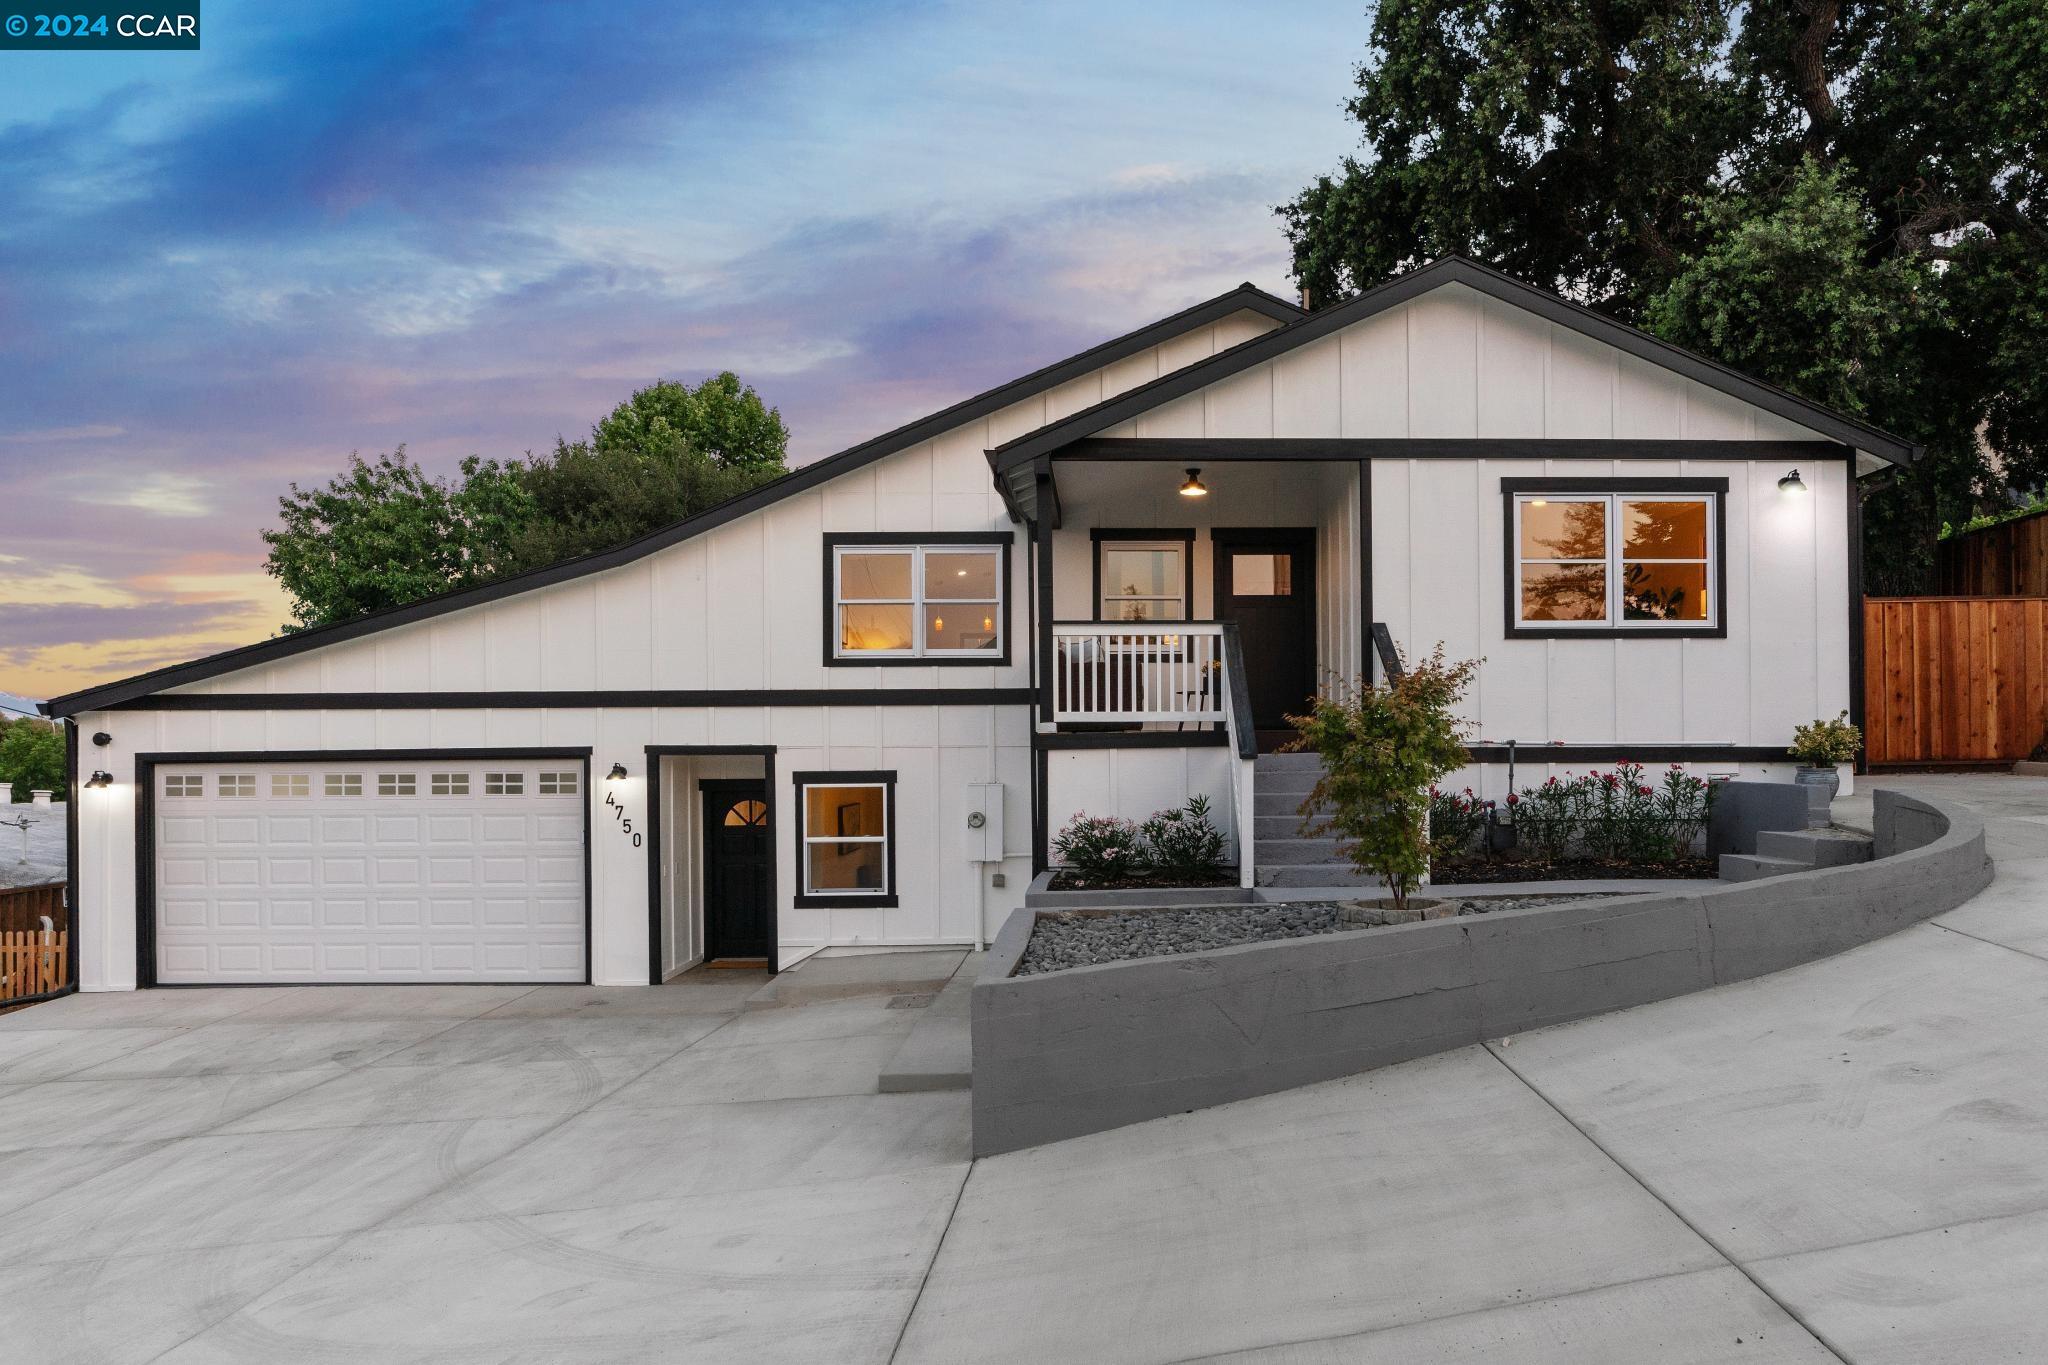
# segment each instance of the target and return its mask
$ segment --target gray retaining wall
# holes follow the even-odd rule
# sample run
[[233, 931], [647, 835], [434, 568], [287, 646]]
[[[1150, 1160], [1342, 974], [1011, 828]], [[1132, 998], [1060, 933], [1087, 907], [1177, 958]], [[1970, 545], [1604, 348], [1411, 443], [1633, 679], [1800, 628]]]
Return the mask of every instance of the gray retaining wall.
[[1992, 875], [1980, 819], [1954, 805], [1879, 789], [1874, 802], [1876, 861], [1743, 883], [1464, 917], [1080, 968], [1026, 977], [1012, 976], [1038, 912], [1020, 909], [1005, 924], [972, 991], [974, 1152], [989, 1155], [1338, 1077], [1469, 1044], [1758, 976], [1839, 952], [1953, 908], [1987, 885]]

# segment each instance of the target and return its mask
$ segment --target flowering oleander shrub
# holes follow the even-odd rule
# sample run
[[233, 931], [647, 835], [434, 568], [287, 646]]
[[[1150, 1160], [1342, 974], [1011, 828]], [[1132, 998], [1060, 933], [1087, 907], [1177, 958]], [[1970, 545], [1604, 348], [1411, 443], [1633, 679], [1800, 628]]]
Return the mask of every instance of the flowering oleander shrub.
[[1089, 880], [1106, 880], [1136, 876], [1149, 869], [1142, 832], [1132, 821], [1115, 817], [1092, 817], [1082, 813], [1075, 816], [1054, 839], [1053, 846], [1060, 862], [1073, 874]]
[[1715, 793], [1711, 785], [1673, 763], [1654, 784], [1641, 764], [1622, 762], [1611, 771], [1554, 776], [1507, 799], [1519, 846], [1547, 862], [1579, 856], [1636, 863], [1668, 862], [1689, 854], [1706, 825]]
[[1177, 877], [1207, 879], [1219, 875], [1224, 864], [1226, 843], [1210, 819], [1210, 802], [1206, 795], [1197, 794], [1181, 807], [1157, 812], [1140, 827], [1144, 853], [1153, 871]]
[[1487, 813], [1494, 803], [1478, 799], [1470, 786], [1457, 793], [1445, 792], [1433, 785], [1429, 791], [1430, 844], [1432, 856], [1443, 856], [1461, 853], [1470, 849], [1485, 824]]

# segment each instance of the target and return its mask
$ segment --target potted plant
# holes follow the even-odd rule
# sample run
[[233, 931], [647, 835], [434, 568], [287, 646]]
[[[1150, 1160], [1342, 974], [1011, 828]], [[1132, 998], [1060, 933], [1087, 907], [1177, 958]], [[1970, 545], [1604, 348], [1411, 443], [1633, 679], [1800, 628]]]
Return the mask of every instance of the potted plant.
[[1360, 901], [1360, 911], [1386, 910], [1396, 919], [1455, 914], [1455, 901], [1425, 901], [1411, 894], [1428, 874], [1432, 845], [1429, 819], [1432, 784], [1469, 761], [1454, 711], [1480, 661], [1446, 664], [1440, 644], [1428, 659], [1381, 684], [1362, 680], [1344, 699], [1318, 695], [1308, 716], [1288, 717], [1299, 733], [1287, 748], [1319, 753], [1325, 771], [1301, 809], [1304, 816], [1319, 808], [1327, 812], [1303, 830], [1310, 837], [1335, 833], [1343, 851], [1361, 871], [1377, 877], [1388, 891], [1384, 902]]
[[1823, 812], [1831, 803], [1839, 788], [1838, 765], [1852, 762], [1861, 746], [1861, 730], [1848, 721], [1848, 714], [1845, 709], [1833, 720], [1818, 719], [1795, 728], [1795, 738], [1788, 752], [1801, 762], [1795, 779], [1807, 788], [1811, 807]]

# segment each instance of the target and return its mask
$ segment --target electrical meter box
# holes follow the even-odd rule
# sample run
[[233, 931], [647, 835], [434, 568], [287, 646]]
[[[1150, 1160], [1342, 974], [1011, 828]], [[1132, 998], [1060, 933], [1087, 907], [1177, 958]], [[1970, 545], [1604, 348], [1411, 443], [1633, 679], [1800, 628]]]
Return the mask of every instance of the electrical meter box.
[[1001, 783], [989, 784], [968, 784], [966, 788], [964, 814], [962, 818], [965, 853], [969, 861], [983, 863], [999, 862], [1003, 859], [1004, 788]]

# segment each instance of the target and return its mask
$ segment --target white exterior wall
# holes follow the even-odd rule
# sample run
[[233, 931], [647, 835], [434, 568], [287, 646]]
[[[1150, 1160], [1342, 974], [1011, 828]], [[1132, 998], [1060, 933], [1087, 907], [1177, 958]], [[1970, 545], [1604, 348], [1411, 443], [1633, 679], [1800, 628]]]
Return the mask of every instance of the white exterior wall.
[[[1197, 329], [620, 568], [531, 591], [170, 690], [181, 694], [1019, 688], [1029, 686], [1027, 545], [995, 492], [985, 450], [1276, 327], [1274, 320], [1247, 311]], [[647, 745], [775, 744], [778, 930], [785, 960], [816, 946], [973, 942], [977, 901], [990, 930], [1021, 900], [1031, 869], [1030, 713], [1024, 705], [636, 708], [126, 711], [77, 716], [83, 735], [105, 729], [115, 742], [82, 758], [113, 773], [114, 787], [81, 793], [78, 905], [82, 987], [96, 991], [135, 987], [135, 755], [141, 753], [589, 746], [592, 750], [592, 976], [600, 985], [647, 982], [648, 856], [601, 816], [608, 786], [645, 830]], [[822, 581], [826, 532], [1013, 532], [1007, 666], [826, 666]], [[786, 787], [794, 770], [896, 770], [896, 908], [800, 909], [794, 906], [796, 823]], [[955, 819], [968, 782], [1005, 784], [1005, 890], [982, 887], [986, 871], [966, 861]], [[608, 785], [602, 776], [618, 760], [631, 779]]]
[[1048, 755], [1048, 832], [1053, 837], [1077, 815], [1114, 816], [1141, 822], [1157, 811], [1180, 806], [1196, 793], [1209, 796], [1212, 821], [1225, 838], [1227, 848], [1235, 849], [1237, 839], [1231, 788], [1235, 753], [1224, 746], [1179, 748], [1055, 750]]
[[[1775, 487], [1789, 461], [1374, 460], [1372, 610], [1404, 649], [1421, 654], [1441, 639], [1450, 657], [1486, 659], [1467, 706], [1479, 740], [1608, 744], [1684, 743], [1759, 746], [1788, 743], [1793, 725], [1846, 708], [1850, 696], [1847, 513], [1851, 471], [1839, 460], [1802, 468], [1810, 496], [1787, 498]], [[1299, 438], [1823, 440], [1812, 431], [1463, 286], [1448, 285], [1103, 431], [1103, 436], [1146, 438]], [[1501, 478], [1545, 475], [1614, 477], [1727, 477], [1727, 639], [1510, 640], [1504, 634]]]

